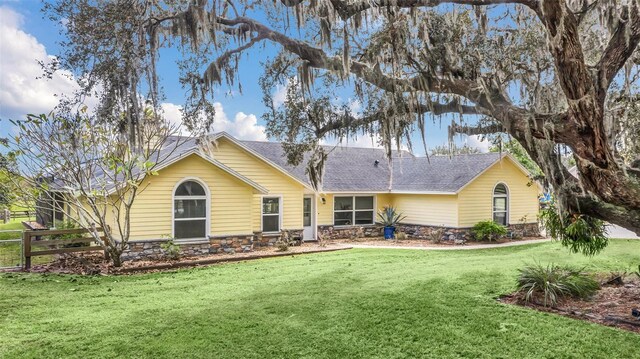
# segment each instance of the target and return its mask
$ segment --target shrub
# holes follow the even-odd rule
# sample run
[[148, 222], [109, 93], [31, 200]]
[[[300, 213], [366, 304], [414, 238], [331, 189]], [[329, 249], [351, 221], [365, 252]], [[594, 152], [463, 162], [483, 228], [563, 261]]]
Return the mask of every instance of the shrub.
[[583, 299], [589, 297], [594, 294], [599, 287], [598, 282], [589, 276], [582, 274], [580, 270], [576, 270], [568, 267], [563, 267], [551, 264], [546, 266], [547, 267], [538, 264], [525, 267], [519, 270], [520, 274], [517, 281], [518, 285], [518, 291], [527, 303], [542, 296], [542, 304], [545, 306], [556, 306], [559, 299], [567, 297], [571, 297]]
[[592, 256], [603, 250], [608, 245], [607, 230], [606, 223], [601, 220], [579, 214], [571, 214], [561, 215], [555, 205], [552, 202], [547, 208], [540, 211], [539, 218], [548, 235], [557, 240], [561, 241], [562, 245], [568, 247], [572, 253], [576, 253], [580, 252], [586, 255]]
[[445, 232], [445, 230], [444, 226], [442, 227], [438, 227], [434, 228], [429, 232], [428, 236], [431, 242], [435, 244], [439, 244], [442, 240], [442, 238]]
[[406, 240], [407, 238], [407, 237], [406, 233], [402, 232], [398, 232], [397, 234], [396, 232], [395, 239], [398, 240]]
[[277, 250], [275, 251], [281, 252], [285, 252], [289, 250], [289, 246], [288, 242], [284, 241], [277, 241], [275, 244], [277, 248]]
[[163, 251], [165, 258], [172, 260], [176, 260], [179, 259], [181, 252], [180, 246], [174, 243], [173, 239], [169, 239], [169, 240], [161, 244], [161, 248]]
[[492, 241], [507, 235], [507, 228], [492, 221], [480, 221], [471, 229], [475, 239], [479, 241], [483, 240], [487, 240]]

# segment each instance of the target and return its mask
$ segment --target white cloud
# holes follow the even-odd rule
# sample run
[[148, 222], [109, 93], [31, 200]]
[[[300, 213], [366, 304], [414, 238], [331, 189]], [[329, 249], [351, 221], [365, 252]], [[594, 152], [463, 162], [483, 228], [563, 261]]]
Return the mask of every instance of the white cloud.
[[255, 115], [251, 114], [246, 114], [242, 112], [237, 112], [233, 120], [229, 120], [225, 112], [221, 103], [217, 102], [213, 104], [216, 111], [212, 131], [215, 132], [219, 132], [224, 131], [239, 139], [245, 140], [266, 141], [267, 137], [265, 131], [265, 127], [257, 124], [257, 119]]
[[272, 100], [273, 106], [277, 108], [278, 107], [285, 103], [288, 89], [288, 82], [284, 85], [277, 85], [275, 91], [272, 96]]
[[162, 111], [165, 118], [169, 123], [176, 126], [180, 126], [182, 122], [182, 106], [177, 105], [172, 103], [162, 103], [161, 106]]
[[47, 54], [45, 47], [33, 36], [27, 33], [22, 29], [24, 20], [22, 15], [3, 5], [0, 9], [0, 84], [0, 117], [18, 119], [28, 113], [49, 113], [59, 102], [57, 95], [70, 94], [79, 87], [69, 71], [59, 71], [53, 75], [53, 79], [37, 79], [43, 75], [43, 71], [37, 60], [48, 62], [54, 58]]
[[472, 135], [467, 137], [466, 143], [469, 147], [476, 148], [482, 153], [486, 153], [489, 152], [490, 142], [486, 139], [482, 140], [480, 135]]
[[[215, 102], [213, 105], [216, 111], [212, 128], [212, 132], [226, 132], [235, 137], [242, 140], [267, 141], [267, 137], [265, 131], [265, 127], [257, 123], [257, 117], [252, 114], [246, 114], [243, 112], [236, 113], [232, 121], [229, 119], [221, 103]], [[181, 125], [182, 107], [172, 103], [162, 103], [165, 118], [172, 124], [177, 125]], [[187, 130], [182, 129], [184, 133]]]

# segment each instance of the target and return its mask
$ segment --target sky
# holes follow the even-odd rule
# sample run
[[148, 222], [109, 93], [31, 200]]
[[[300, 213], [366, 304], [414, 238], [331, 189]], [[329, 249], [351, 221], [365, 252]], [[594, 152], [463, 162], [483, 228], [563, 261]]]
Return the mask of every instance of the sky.
[[[55, 23], [43, 18], [40, 1], [30, 0], [20, 0], [16, 1], [0, 0], [0, 137], [10, 136], [15, 130], [8, 120], [19, 120], [29, 113], [49, 113], [58, 102], [56, 95], [73, 91], [77, 86], [71, 72], [62, 70], [55, 74], [52, 79], [42, 79], [42, 70], [37, 60], [46, 62], [62, 50], [58, 43], [62, 38], [60, 31], [63, 25]], [[242, 59], [239, 72], [243, 90], [242, 94], [238, 93], [237, 88], [231, 89], [223, 87], [216, 89], [214, 103], [216, 114], [213, 126], [213, 132], [225, 131], [240, 139], [247, 140], [266, 141], [265, 124], [261, 117], [267, 109], [262, 102], [262, 92], [258, 84], [258, 79], [262, 73], [261, 62], [276, 54], [278, 50], [273, 44], [265, 48], [255, 49]], [[185, 99], [185, 90], [179, 86], [175, 60], [178, 52], [166, 51], [161, 54], [158, 64], [158, 72], [167, 97], [162, 105], [168, 121], [180, 123], [180, 108]], [[447, 125], [451, 120], [442, 119], [442, 123], [431, 124], [427, 130], [426, 138], [429, 147], [446, 144], [447, 140]], [[342, 145], [362, 147], [377, 147], [375, 139], [363, 135], [350, 139]], [[456, 139], [459, 144], [467, 144], [486, 153], [489, 144], [471, 136]], [[424, 154], [419, 136], [416, 132], [414, 136], [414, 152], [418, 155]], [[285, 88], [280, 88], [273, 92], [273, 99], [276, 103], [283, 101]], [[326, 139], [324, 143], [335, 144], [335, 139]]]

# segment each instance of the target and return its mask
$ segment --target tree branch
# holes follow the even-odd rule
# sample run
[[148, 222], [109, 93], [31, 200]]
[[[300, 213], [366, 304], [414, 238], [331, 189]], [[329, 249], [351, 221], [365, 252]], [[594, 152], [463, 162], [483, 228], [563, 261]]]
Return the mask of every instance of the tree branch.
[[598, 96], [600, 100], [604, 102], [608, 88], [616, 75], [632, 55], [640, 42], [640, 5], [636, 2], [631, 2], [631, 6], [625, 6], [620, 15], [620, 20], [601, 58], [596, 66], [598, 70], [597, 76], [598, 82]]
[[[538, 6], [538, 0], [371, 0], [349, 1], [331, 0], [333, 7], [343, 20], [347, 20], [357, 14], [373, 8], [397, 7], [398, 8], [418, 8], [422, 7], [429, 8], [436, 7], [443, 4], [453, 4], [477, 6], [487, 6], [501, 4], [517, 4], [524, 5], [532, 9], [536, 10]], [[281, 3], [288, 7], [296, 6], [304, 2], [304, 0], [281, 0]]]
[[547, 30], [549, 37], [549, 47], [555, 61], [557, 77], [571, 107], [572, 101], [583, 101], [585, 97], [593, 94], [592, 80], [589, 72], [586, 66], [579, 36], [576, 17], [569, 9], [564, 0], [545, 0], [542, 4], [542, 14], [544, 15], [541, 19]]
[[[384, 74], [379, 67], [372, 67], [365, 63], [351, 59], [349, 63], [349, 73], [389, 93], [422, 92], [458, 95], [476, 104], [474, 112], [490, 116], [503, 124], [504, 128], [522, 132], [532, 131], [535, 137], [556, 140], [563, 143], [571, 137], [565, 135], [564, 130], [569, 118], [565, 113], [553, 114], [536, 114], [522, 108], [513, 105], [502, 91], [498, 89], [490, 78], [482, 78], [475, 81], [460, 79], [438, 77], [426, 72], [422, 72], [409, 78], [398, 78]], [[314, 47], [304, 42], [289, 37], [247, 17], [241, 17], [232, 19], [220, 18], [216, 20], [221, 24], [229, 26], [240, 26], [258, 33], [258, 36], [278, 43], [291, 53], [297, 56], [311, 67], [339, 73], [343, 72], [342, 58], [338, 56], [329, 56], [322, 49]], [[415, 108], [419, 111], [432, 112], [430, 108]]]
[[[427, 113], [431, 113], [435, 115], [441, 115], [447, 113], [474, 114], [484, 114], [483, 110], [475, 106], [461, 105], [457, 100], [453, 100], [445, 104], [438, 103], [422, 104], [411, 106], [405, 105], [403, 109], [404, 113], [419, 115]], [[335, 121], [328, 123], [315, 131], [317, 137], [320, 138], [332, 131], [347, 128], [365, 126], [394, 115], [391, 111], [381, 111], [370, 115], [362, 117], [356, 117], [347, 113], [342, 121]]]
[[478, 126], [460, 125], [456, 123], [452, 123], [449, 127], [449, 133], [450, 137], [456, 134], [464, 134], [469, 136], [476, 135], [485, 135], [498, 133], [505, 132], [505, 128], [500, 124], [495, 123], [486, 126], [476, 125]]

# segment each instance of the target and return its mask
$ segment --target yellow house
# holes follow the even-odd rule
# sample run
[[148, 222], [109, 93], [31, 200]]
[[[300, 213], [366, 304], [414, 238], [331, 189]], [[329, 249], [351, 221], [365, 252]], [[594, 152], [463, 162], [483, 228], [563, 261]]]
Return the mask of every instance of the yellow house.
[[509, 155], [496, 153], [448, 156], [416, 157], [407, 152], [394, 152], [393, 161], [388, 162], [382, 149], [337, 147], [329, 149], [322, 189], [315, 191], [306, 176], [304, 166], [294, 167], [288, 164], [280, 144], [272, 142], [241, 141], [225, 133], [214, 135], [215, 146], [205, 152], [193, 139], [185, 140], [164, 163], [159, 164], [158, 175], [147, 177], [140, 187], [144, 189], [136, 198], [131, 215], [131, 247], [138, 252], [158, 245], [149, 245], [171, 238], [199, 253], [226, 250], [250, 250], [255, 245], [273, 244], [285, 231], [293, 236], [308, 240], [381, 235], [381, 226], [376, 225], [377, 212], [386, 206], [393, 206], [406, 217], [400, 226], [401, 230], [414, 237], [427, 237], [434, 228], [446, 228], [446, 239], [464, 237], [470, 228], [479, 221], [492, 220], [509, 227], [515, 232], [526, 230], [536, 235], [539, 187], [533, 184], [526, 170]]

